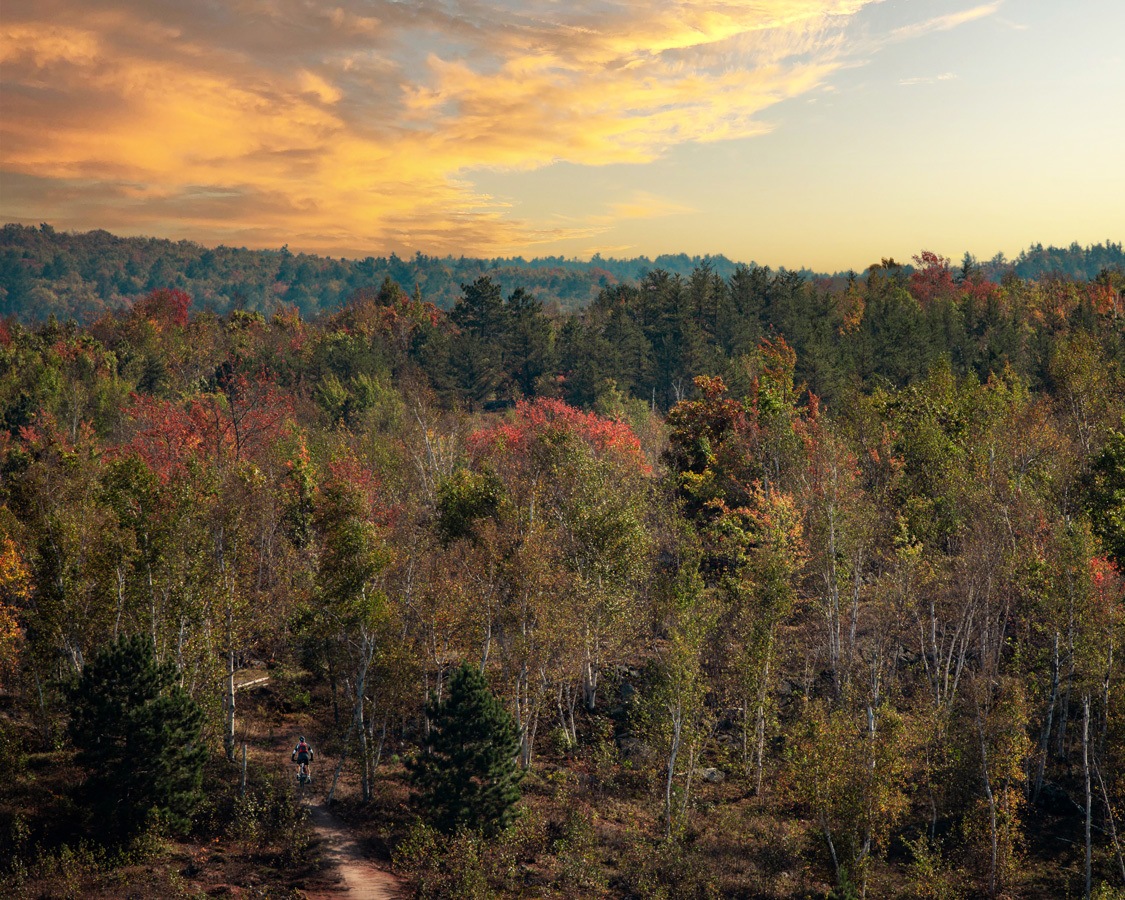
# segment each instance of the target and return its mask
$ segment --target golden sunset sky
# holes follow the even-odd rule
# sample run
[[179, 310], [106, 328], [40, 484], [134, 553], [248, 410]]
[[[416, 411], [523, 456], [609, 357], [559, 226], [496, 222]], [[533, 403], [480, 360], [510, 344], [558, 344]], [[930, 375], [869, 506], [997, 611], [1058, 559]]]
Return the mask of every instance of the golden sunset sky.
[[0, 220], [253, 247], [280, 247], [348, 257], [389, 254], [628, 256], [683, 252], [832, 272], [931, 249], [949, 256], [1013, 254], [1030, 244], [1120, 240], [1125, 232], [1125, 7], [1123, 0], [996, 0], [980, 4], [929, 0], [597, 0], [590, 2], [475, 0], [307, 0], [5, 0], [0, 8]]

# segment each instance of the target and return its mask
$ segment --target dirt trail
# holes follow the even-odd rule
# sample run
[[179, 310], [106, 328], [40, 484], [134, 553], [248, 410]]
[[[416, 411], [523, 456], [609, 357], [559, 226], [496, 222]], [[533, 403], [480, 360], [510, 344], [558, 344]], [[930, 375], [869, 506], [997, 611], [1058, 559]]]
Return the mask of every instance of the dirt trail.
[[403, 900], [406, 895], [399, 880], [369, 861], [344, 824], [321, 805], [310, 805], [309, 809], [313, 824], [323, 843], [323, 854], [327, 861], [340, 872], [344, 882], [339, 888], [328, 891], [307, 893], [308, 900], [333, 900], [344, 897], [360, 900]]
[[[310, 791], [301, 801], [307, 806], [312, 824], [321, 842], [321, 853], [330, 866], [340, 873], [342, 880], [339, 885], [327, 889], [306, 891], [307, 900], [341, 900], [348, 897], [357, 900], [405, 900], [407, 892], [400, 879], [381, 868], [369, 859], [349, 828], [323, 805], [323, 799], [318, 796], [315, 801]], [[291, 778], [294, 771], [290, 758], [295, 732], [290, 734], [291, 728], [276, 734], [271, 730], [267, 753], [272, 765], [280, 766]], [[325, 773], [331, 772], [331, 762], [318, 755], [317, 760]]]

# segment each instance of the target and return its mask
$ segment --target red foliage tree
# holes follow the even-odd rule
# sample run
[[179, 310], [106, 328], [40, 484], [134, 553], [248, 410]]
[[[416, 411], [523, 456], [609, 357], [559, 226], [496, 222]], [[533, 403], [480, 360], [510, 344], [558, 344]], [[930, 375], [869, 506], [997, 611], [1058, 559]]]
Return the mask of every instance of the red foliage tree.
[[371, 467], [364, 464], [351, 453], [345, 453], [334, 458], [328, 463], [326, 476], [321, 481], [320, 490], [321, 496], [347, 497], [350, 505], [362, 520], [381, 526], [393, 524], [394, 510], [385, 503], [383, 487], [378, 477]]
[[594, 413], [583, 412], [560, 400], [548, 398], [539, 398], [534, 401], [520, 401], [509, 419], [474, 433], [469, 440], [470, 449], [480, 456], [494, 453], [529, 452], [535, 444], [551, 444], [567, 440], [578, 440], [588, 445], [594, 453], [615, 455], [647, 475], [650, 471], [638, 439], [628, 424], [619, 420], [603, 418]]
[[187, 411], [181, 404], [142, 394], [133, 394], [127, 416], [136, 423], [137, 429], [131, 442], [122, 450], [137, 454], [157, 475], [164, 484], [185, 473], [191, 460], [197, 458], [203, 439]]
[[169, 326], [184, 327], [188, 321], [188, 313], [191, 303], [191, 297], [182, 290], [163, 288], [152, 291], [136, 304], [135, 311], [158, 326]]
[[950, 260], [931, 251], [923, 250], [921, 255], [912, 257], [918, 268], [910, 276], [910, 293], [924, 306], [943, 299], [951, 299], [957, 295], [957, 288], [950, 269]]
[[192, 461], [206, 461], [218, 467], [259, 458], [284, 434], [292, 417], [291, 399], [265, 375], [253, 378], [235, 374], [226, 379], [221, 392], [202, 394], [184, 404], [134, 394], [128, 414], [137, 424], [137, 431], [124, 451], [137, 453], [165, 483], [184, 472]]

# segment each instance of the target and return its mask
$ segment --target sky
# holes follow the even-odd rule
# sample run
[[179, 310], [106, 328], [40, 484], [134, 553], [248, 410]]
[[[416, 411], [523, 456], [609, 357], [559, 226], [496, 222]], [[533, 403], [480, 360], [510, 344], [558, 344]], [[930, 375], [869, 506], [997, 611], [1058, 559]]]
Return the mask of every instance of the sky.
[[1085, 244], [1125, 237], [1125, 2], [1112, 0], [428, 0], [4, 0], [0, 13], [0, 221], [262, 248], [275, 247], [347, 257], [398, 255], [626, 257], [680, 252], [819, 271], [858, 269], [887, 256], [905, 261], [925, 248], [950, 257], [1013, 255], [1033, 243]]

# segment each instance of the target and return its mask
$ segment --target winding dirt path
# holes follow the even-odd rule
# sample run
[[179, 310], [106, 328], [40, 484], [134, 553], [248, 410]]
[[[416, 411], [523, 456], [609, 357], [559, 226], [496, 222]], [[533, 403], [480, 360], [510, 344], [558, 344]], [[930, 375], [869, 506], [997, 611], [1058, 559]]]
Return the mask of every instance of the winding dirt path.
[[[408, 894], [402, 881], [370, 860], [348, 826], [329, 811], [319, 795], [315, 801], [312, 789], [306, 788], [299, 800], [308, 808], [311, 822], [321, 842], [320, 850], [327, 863], [342, 876], [340, 883], [332, 887], [304, 892], [307, 900], [405, 900]], [[289, 758], [296, 732], [291, 726], [276, 733], [270, 728], [270, 736], [266, 743], [266, 753], [271, 765], [280, 767], [290, 778], [295, 772]], [[317, 759], [324, 772], [331, 772], [331, 762], [318, 755]], [[252, 682], [256, 685], [268, 681], [268, 677]]]
[[322, 851], [327, 861], [340, 872], [343, 881], [340, 887], [332, 890], [307, 894], [308, 900], [334, 900], [345, 897], [357, 900], [404, 900], [406, 894], [399, 880], [367, 859], [362, 849], [353, 838], [345, 825], [321, 805], [310, 805], [309, 809], [312, 822], [323, 844]]

